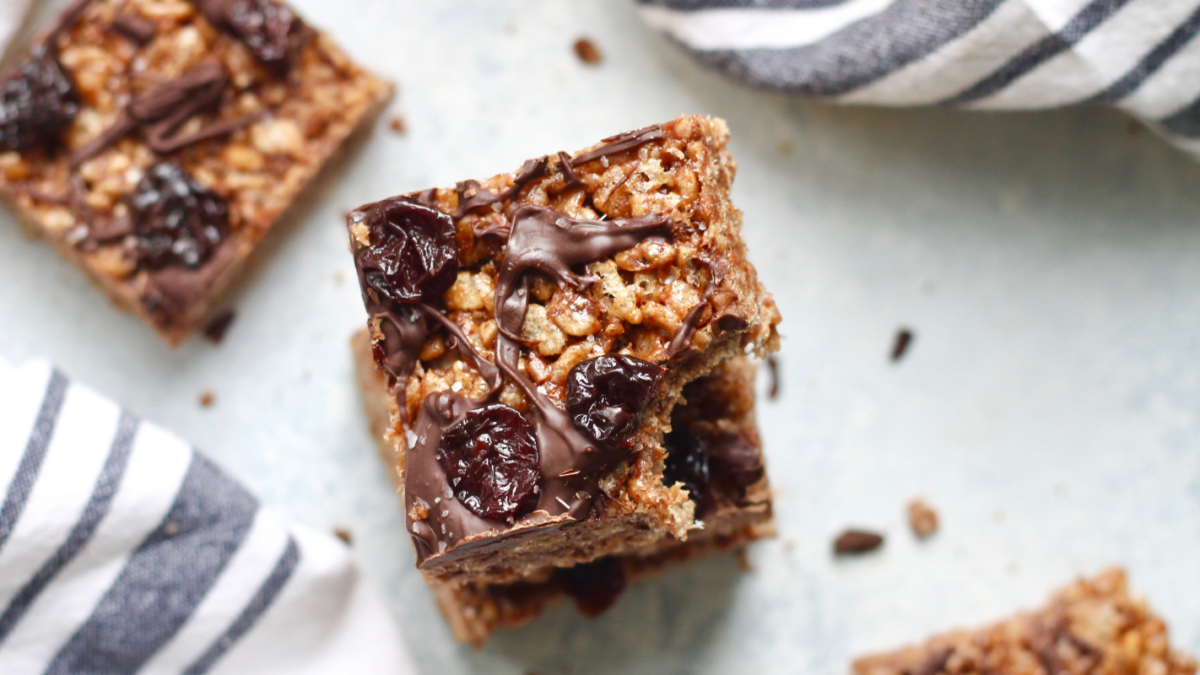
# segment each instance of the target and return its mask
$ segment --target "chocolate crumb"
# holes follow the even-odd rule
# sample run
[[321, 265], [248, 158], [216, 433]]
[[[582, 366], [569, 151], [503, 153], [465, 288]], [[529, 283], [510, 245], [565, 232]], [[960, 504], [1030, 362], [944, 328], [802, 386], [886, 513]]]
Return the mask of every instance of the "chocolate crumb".
[[574, 50], [579, 59], [585, 64], [594, 65], [598, 64], [603, 60], [603, 56], [597, 45], [591, 40], [587, 38], [580, 38], [574, 44]]
[[898, 361], [903, 357], [912, 341], [914, 336], [911, 330], [907, 328], [902, 328], [897, 332], [891, 354], [891, 360], [894, 362]]
[[210, 391], [205, 391], [200, 395], [199, 402], [200, 406], [206, 408], [210, 407], [214, 404], [215, 400], [215, 395]]
[[211, 319], [203, 330], [204, 337], [214, 344], [220, 344], [235, 316], [235, 311], [232, 309], [227, 309], [220, 312]]
[[404, 118], [400, 116], [395, 116], [390, 120], [389, 126], [392, 131], [398, 134], [404, 134], [407, 130], [406, 122]]
[[859, 554], [871, 551], [881, 546], [884, 540], [882, 535], [869, 531], [852, 529], [848, 529], [838, 536], [834, 543], [834, 552], [839, 555], [852, 554]]
[[908, 506], [908, 515], [910, 527], [915, 535], [920, 538], [925, 538], [933, 534], [937, 531], [939, 523], [938, 513], [929, 505], [921, 499], [913, 499]]
[[778, 397], [780, 389], [780, 377], [777, 357], [773, 354], [767, 356], [766, 361], [770, 378], [770, 384], [768, 392], [768, 398], [773, 400]]
[[346, 528], [342, 527], [338, 527], [333, 530], [335, 536], [349, 546], [353, 544], [353, 538], [351, 532]]

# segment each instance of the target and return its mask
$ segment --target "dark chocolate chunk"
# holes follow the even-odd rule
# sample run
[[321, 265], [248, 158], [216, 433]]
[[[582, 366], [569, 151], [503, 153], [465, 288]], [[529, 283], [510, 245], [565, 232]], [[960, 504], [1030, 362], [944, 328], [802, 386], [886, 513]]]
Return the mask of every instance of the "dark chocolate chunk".
[[0, 84], [0, 149], [22, 151], [37, 147], [57, 145], [61, 134], [74, 120], [81, 108], [81, 99], [72, 77], [43, 44], [33, 48], [29, 57], [18, 65]]
[[641, 412], [653, 398], [657, 384], [663, 372], [663, 367], [632, 357], [621, 355], [603, 355], [578, 364], [570, 370], [567, 380], [566, 406], [573, 422], [602, 447], [613, 450], [628, 447], [641, 422]]
[[573, 598], [580, 613], [590, 617], [597, 617], [612, 607], [626, 586], [626, 579], [623, 567], [617, 558], [607, 557], [588, 563], [569, 568], [561, 568], [555, 571], [552, 578]]
[[151, 42], [156, 34], [156, 26], [154, 22], [139, 15], [121, 11], [113, 20], [112, 25], [117, 32], [133, 41], [138, 45], [143, 46]]
[[226, 309], [215, 315], [208, 323], [203, 331], [204, 337], [214, 344], [218, 344], [222, 341], [225, 334], [235, 317], [235, 313], [233, 309]]
[[538, 447], [533, 426], [516, 410], [506, 405], [497, 403], [468, 411], [462, 419], [444, 430], [436, 454], [438, 462], [445, 473], [456, 498], [473, 513], [481, 518], [508, 519], [529, 511], [536, 505], [540, 478]]
[[175, 161], [165, 161], [149, 167], [135, 190], [127, 199], [131, 216], [131, 224], [137, 247], [138, 266], [157, 270], [170, 265], [195, 269], [204, 264], [230, 232], [228, 206], [224, 199], [200, 183]]
[[891, 360], [894, 362], [898, 361], [904, 356], [912, 341], [914, 336], [911, 330], [902, 327], [896, 334], [891, 354]]
[[707, 439], [708, 453], [711, 462], [719, 466], [725, 474], [729, 475], [735, 484], [743, 488], [757, 482], [762, 476], [765, 468], [761, 451], [757, 445], [739, 433], [723, 432], [714, 435]]
[[674, 429], [664, 437], [663, 445], [668, 453], [664, 463], [663, 484], [667, 486], [682, 483], [687, 490], [692, 501], [696, 503], [698, 511], [703, 511], [708, 501], [708, 489], [710, 474], [709, 450], [706, 440], [683, 426]]
[[398, 305], [421, 303], [440, 305], [444, 294], [455, 281], [459, 267], [459, 250], [454, 223], [450, 216], [436, 209], [397, 199], [389, 199], [374, 204], [366, 211], [355, 212], [351, 218], [363, 218], [371, 244], [358, 255], [359, 270], [365, 293], [374, 292], [382, 299]]
[[839, 555], [850, 554], [859, 554], [871, 551], [881, 546], [884, 540], [883, 536], [876, 533], [862, 530], [848, 529], [841, 534], [834, 542], [834, 552]]

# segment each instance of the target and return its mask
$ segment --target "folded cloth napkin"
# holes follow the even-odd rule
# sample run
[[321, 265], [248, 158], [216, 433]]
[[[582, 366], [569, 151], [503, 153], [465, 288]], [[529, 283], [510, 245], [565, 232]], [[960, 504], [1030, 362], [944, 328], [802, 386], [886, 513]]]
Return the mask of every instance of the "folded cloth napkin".
[[383, 673], [402, 675], [416, 672], [386, 609], [360, 575], [345, 545], [332, 537], [284, 522], [210, 461], [172, 434], [135, 416], [38, 360], [15, 369], [0, 359], [0, 672], [7, 675], [163, 673], [212, 674]]
[[747, 83], [836, 102], [894, 106], [943, 105], [977, 109], [1039, 109], [1082, 103], [1112, 104], [1136, 117], [1181, 148], [1200, 155], [1200, 39], [1200, 0], [638, 0], [643, 19], [681, 43], [699, 61]]

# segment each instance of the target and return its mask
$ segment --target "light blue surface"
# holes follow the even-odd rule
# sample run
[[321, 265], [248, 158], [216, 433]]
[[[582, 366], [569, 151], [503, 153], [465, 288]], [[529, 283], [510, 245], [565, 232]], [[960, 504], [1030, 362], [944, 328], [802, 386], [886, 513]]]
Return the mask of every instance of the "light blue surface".
[[[385, 592], [425, 673], [845, 673], [851, 656], [1031, 606], [1076, 575], [1119, 563], [1168, 620], [1177, 644], [1200, 653], [1200, 167], [1116, 114], [1094, 109], [1007, 115], [835, 108], [742, 89], [704, 72], [639, 23], [630, 3], [610, 0], [499, 1], [297, 0], [294, 4], [359, 59], [401, 85], [390, 114], [403, 113], [410, 131], [397, 136], [382, 124], [363, 149], [270, 247], [236, 299], [238, 317], [220, 347], [198, 340], [173, 353], [133, 318], [118, 313], [49, 247], [25, 241], [6, 214], [0, 226], [0, 353], [13, 360], [46, 355], [71, 374], [194, 442], [283, 512], [317, 528], [349, 527], [364, 566]], [[365, 432], [346, 341], [364, 319], [340, 215], [361, 203], [396, 193], [514, 169], [528, 156], [583, 147], [608, 134], [696, 111], [728, 119], [740, 168], [735, 188], [752, 257], [784, 313], [783, 393], [760, 410], [781, 536], [752, 550], [753, 573], [743, 574], [729, 558], [704, 561], [633, 589], [603, 618], [589, 622], [564, 609], [475, 651], [454, 644], [413, 564], [400, 509]], [[848, 523], [880, 528], [889, 535], [882, 553], [857, 560], [833, 561], [829, 541]], [[942, 531], [920, 544], [907, 531], [903, 505], [923, 494], [942, 512]], [[592, 37], [606, 54], [599, 67], [580, 65], [570, 46], [581, 34]], [[917, 334], [907, 357], [895, 366], [886, 359], [894, 333], [903, 324]], [[211, 388], [216, 406], [201, 410], [197, 397]]]

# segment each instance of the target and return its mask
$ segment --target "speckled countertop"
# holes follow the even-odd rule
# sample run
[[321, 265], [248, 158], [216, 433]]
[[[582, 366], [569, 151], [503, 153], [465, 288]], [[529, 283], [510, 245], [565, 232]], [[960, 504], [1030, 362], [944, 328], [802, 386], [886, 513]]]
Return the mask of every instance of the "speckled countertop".
[[[344, 0], [295, 0], [296, 6], [364, 63], [398, 82], [401, 92], [367, 144], [268, 248], [236, 299], [238, 317], [220, 347], [199, 340], [172, 352], [132, 318], [118, 313], [49, 247], [25, 241], [7, 214], [0, 221], [0, 352], [13, 361], [45, 355], [73, 375], [196, 443], [283, 513], [318, 528], [348, 527], [363, 565], [385, 594], [426, 673], [802, 673], [842, 675], [852, 656], [1036, 604], [1074, 576], [1119, 563], [1170, 623], [1175, 643], [1200, 651], [1200, 167], [1115, 113], [1094, 109], [1007, 115], [835, 108], [739, 88], [704, 71], [642, 25], [625, 0]], [[454, 644], [413, 564], [400, 509], [366, 432], [352, 378], [347, 339], [364, 318], [341, 220], [345, 210], [383, 196], [514, 169], [528, 156], [585, 146], [608, 134], [696, 111], [728, 119], [740, 168], [735, 188], [751, 256], [783, 312], [782, 396], [761, 404], [760, 417], [776, 499], [779, 539], [753, 547], [749, 574], [727, 558], [708, 560], [630, 590], [610, 614], [590, 622], [564, 608], [527, 628], [497, 636], [482, 652]], [[889, 535], [882, 551], [857, 560], [833, 560], [829, 541], [849, 523], [872, 527]], [[940, 509], [943, 528], [931, 541], [917, 542], [905, 526], [904, 505], [920, 494]], [[581, 65], [570, 46], [582, 34], [593, 38], [606, 55], [599, 67]], [[901, 325], [916, 333], [906, 358], [894, 365], [886, 356]], [[408, 133], [392, 133], [386, 121], [399, 113]], [[211, 409], [197, 404], [204, 390], [216, 394]]]

